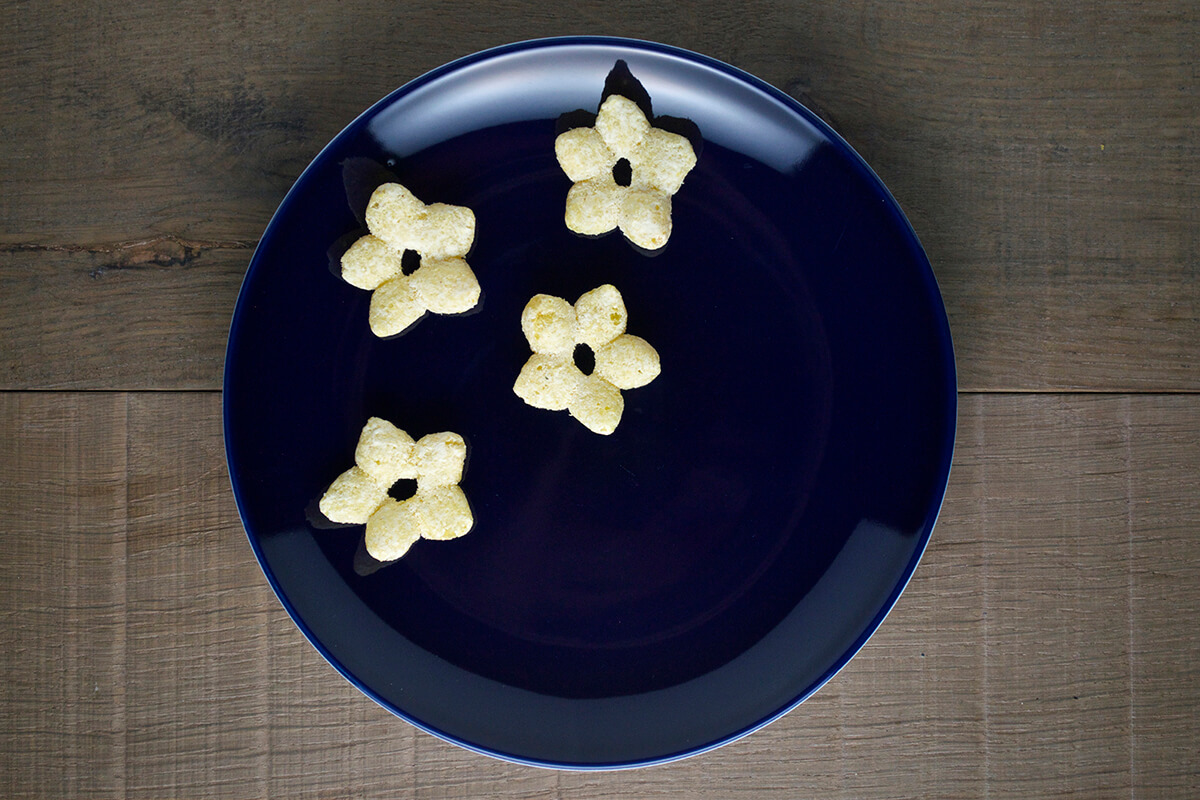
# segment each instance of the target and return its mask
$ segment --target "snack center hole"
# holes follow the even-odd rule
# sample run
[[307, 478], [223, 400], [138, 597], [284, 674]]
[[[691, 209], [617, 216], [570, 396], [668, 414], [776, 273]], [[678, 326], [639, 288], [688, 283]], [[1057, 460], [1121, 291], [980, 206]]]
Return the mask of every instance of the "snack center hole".
[[590, 375], [593, 371], [595, 367], [595, 358], [592, 349], [586, 344], [581, 344], [576, 345], [573, 355], [574, 362], [578, 369], [585, 375]]
[[628, 159], [622, 158], [613, 166], [612, 172], [614, 180], [619, 186], [630, 186], [632, 178], [632, 168]]
[[410, 250], [405, 250], [402, 255], [401, 268], [402, 274], [406, 275], [410, 275], [418, 269], [420, 265], [420, 256], [416, 251]]
[[417, 487], [417, 483], [415, 479], [400, 479], [389, 490], [388, 495], [394, 499], [401, 501], [407, 500], [415, 495]]

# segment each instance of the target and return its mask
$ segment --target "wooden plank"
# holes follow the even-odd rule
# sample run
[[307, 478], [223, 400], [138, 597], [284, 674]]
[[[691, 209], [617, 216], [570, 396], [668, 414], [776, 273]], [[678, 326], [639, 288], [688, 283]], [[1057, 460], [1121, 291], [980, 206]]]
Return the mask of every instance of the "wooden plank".
[[1133, 4], [1111, 0], [1076, 9], [1033, 3], [924, 4], [919, 8], [869, 1], [857, 13], [858, 48], [834, 68], [812, 63], [800, 84], [823, 101], [835, 124], [882, 177], [909, 216], [931, 260], [948, 309], [958, 359], [960, 387], [964, 391], [1189, 390], [1200, 388], [1200, 291], [1197, 280], [1200, 186], [1192, 178], [1200, 168], [1200, 146], [1196, 137], [1200, 91], [1195, 69], [1200, 20], [1189, 0], [1170, 0]]
[[[1162, 408], [1152, 422], [1152, 435], [1162, 438], [1154, 447], [1141, 448], [1131, 441], [1126, 443], [1124, 478], [1128, 486], [1129, 592], [1128, 668], [1129, 672], [1129, 728], [1133, 731], [1129, 767], [1136, 785], [1143, 787], [1146, 796], [1165, 796], [1194, 790], [1200, 770], [1200, 701], [1200, 633], [1189, 621], [1200, 616], [1200, 568], [1196, 542], [1200, 524], [1197, 495], [1200, 484], [1200, 423], [1195, 414], [1182, 419]], [[1120, 402], [1126, 421], [1141, 418], [1137, 403]]]
[[186, 796], [202, 785], [208, 795], [265, 794], [267, 785], [269, 728], [262, 724], [268, 708], [270, 592], [258, 578], [246, 540], [240, 537], [223, 464], [221, 431], [214, 415], [219, 399], [210, 395], [185, 394], [167, 397], [131, 395], [128, 477], [129, 574], [126, 618], [127, 660], [126, 756], [129, 797]]
[[10, 533], [0, 543], [0, 658], [8, 680], [0, 690], [0, 786], [6, 796], [222, 796], [607, 797], [788, 798], [802, 794], [833, 798], [928, 797], [1186, 796], [1199, 772], [1200, 634], [1187, 621], [1200, 614], [1200, 400], [1187, 395], [1138, 397], [1010, 395], [964, 397], [953, 478], [935, 538], [907, 592], [875, 637], [839, 676], [801, 707], [762, 731], [710, 754], [663, 767], [612, 774], [558, 773], [504, 764], [449, 746], [398, 721], [353, 689], [304, 641], [271, 594], [246, 545], [227, 484], [220, 439], [220, 397], [209, 393], [94, 394], [0, 394], [0, 522]]
[[[450, 11], [356, 0], [335, 4], [218, 4], [199, 14], [165, 2], [84, 7], [58, 0], [43, 4], [9, 3], [0, 35], [0, 264], [5, 334], [0, 340], [0, 388], [219, 388], [223, 333], [214, 309], [230, 311], [250, 249], [291, 182], [322, 145], [363, 109], [395, 87], [453, 58], [510, 41], [590, 29], [657, 40], [714, 55], [774, 83], [827, 116], [893, 189], [926, 246], [945, 294], [959, 357], [960, 386], [967, 390], [1197, 390], [1200, 347], [1199, 228], [1196, 51], [1200, 21], [1189, 0], [1100, 1], [1070, 12], [1032, 3], [925, 4], [764, 2], [739, 10], [711, 0], [687, 8], [614, 5], [548, 11], [536, 2], [464, 3]], [[123, 276], [130, 306], [115, 299], [106, 280], [84, 280], [95, 269], [144, 256], [147, 267]], [[136, 334], [151, 315], [168, 347]], [[53, 305], [29, 302], [39, 287], [57, 286]], [[71, 336], [105, 324], [88, 342]], [[188, 269], [172, 262], [190, 252]], [[178, 290], [158, 292], [164, 279]]]
[[126, 684], [125, 680], [127, 587], [125, 504], [126, 396], [118, 394], [49, 396], [0, 393], [0, 598], [0, 795], [7, 797], [103, 797], [120, 795], [125, 784]]
[[4, 388], [201, 389], [220, 385], [227, 336], [240, 284], [252, 251], [240, 243], [199, 243], [160, 238], [101, 247], [33, 249], [0, 252], [0, 320], [4, 320], [4, 334], [0, 341], [0, 383]]

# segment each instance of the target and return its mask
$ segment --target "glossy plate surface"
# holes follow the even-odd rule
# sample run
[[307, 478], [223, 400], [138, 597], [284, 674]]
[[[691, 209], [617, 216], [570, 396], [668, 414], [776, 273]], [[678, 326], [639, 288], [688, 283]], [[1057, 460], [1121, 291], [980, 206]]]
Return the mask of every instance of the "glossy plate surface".
[[[899, 596], [929, 539], [948, 478], [956, 415], [954, 363], [945, 313], [928, 261], [902, 213], [878, 179], [840, 138], [794, 101], [744, 73], [696, 54], [627, 40], [572, 38], [521, 43], [462, 59], [397, 90], [348, 126], [300, 177], [270, 223], [251, 262], [235, 311], [226, 363], [224, 407], [228, 462], [242, 520], [267, 578], [302, 631], [337, 669], [377, 702], [433, 734], [502, 758], [550, 766], [600, 769], [665, 761], [716, 747], [769, 722], [814, 692], [861, 647]], [[620, 60], [645, 89], [656, 116], [699, 132], [697, 165], [674, 199], [674, 230], [666, 249], [650, 258], [613, 233], [595, 240], [573, 235], [561, 221], [569, 182], [556, 163], [553, 146], [564, 113], [596, 110], [607, 77]], [[477, 519], [473, 532], [455, 542], [418, 542], [402, 560], [376, 570], [361, 558], [362, 527], [329, 528], [312, 515], [316, 499], [351, 463], [359, 429], [374, 414], [418, 435], [445, 429], [462, 433], [471, 447], [463, 486]], [[478, 220], [470, 261], [484, 292], [477, 311], [460, 317], [427, 316], [401, 337], [379, 341], [367, 328], [368, 295], [338, 278], [337, 259], [359, 234], [369, 192], [383, 180], [399, 180], [423, 200], [469, 206]], [[629, 309], [629, 329], [659, 350], [664, 371], [650, 386], [625, 392], [625, 416], [613, 436], [597, 437], [566, 414], [528, 408], [511, 391], [529, 351], [518, 322], [527, 299], [540, 292], [574, 299], [603, 282], [617, 285]]]

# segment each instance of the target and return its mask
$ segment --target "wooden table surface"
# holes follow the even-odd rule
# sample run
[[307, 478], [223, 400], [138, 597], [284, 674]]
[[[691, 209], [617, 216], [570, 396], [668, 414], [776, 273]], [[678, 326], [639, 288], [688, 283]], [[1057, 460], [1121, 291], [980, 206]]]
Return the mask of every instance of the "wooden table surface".
[[[96, 797], [757, 798], [1195, 797], [1200, 788], [1200, 213], [1200, 9], [1193, 0], [830, 2], [662, 3], [428, 2], [120, 3], [5, 0], [0, 9], [0, 681], [0, 795]], [[850, 665], [808, 702], [766, 729], [712, 753], [671, 765], [618, 773], [565, 773], [504, 764], [445, 744], [389, 715], [335, 674], [290, 622], [253, 560], [229, 489], [220, 424], [222, 364], [230, 314], [253, 247], [282, 196], [317, 150], [362, 110], [397, 86], [451, 59], [509, 41], [578, 32], [632, 36], [694, 49], [759, 75], [828, 119], [890, 186], [924, 243], [942, 289], [954, 334], [961, 388], [958, 443], [944, 512], [919, 570], [893, 613]]]

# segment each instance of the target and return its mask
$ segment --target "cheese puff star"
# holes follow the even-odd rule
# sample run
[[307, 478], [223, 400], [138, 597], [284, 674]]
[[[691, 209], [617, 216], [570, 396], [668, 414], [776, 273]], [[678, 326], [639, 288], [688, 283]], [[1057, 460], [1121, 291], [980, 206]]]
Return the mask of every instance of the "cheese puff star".
[[[557, 137], [554, 145], [558, 162], [573, 184], [566, 201], [565, 222], [569, 230], [588, 235], [599, 235], [617, 228], [634, 244], [647, 250], [657, 250], [666, 245], [672, 229], [671, 200], [697, 161], [689, 140], [684, 137], [652, 126], [636, 103], [620, 95], [609, 96], [602, 104], [593, 127], [568, 130]], [[630, 179], [628, 185], [618, 184], [612, 171], [622, 159], [629, 163]]]
[[[459, 434], [448, 432], [430, 434], [415, 441], [404, 431], [383, 419], [371, 417], [363, 428], [355, 453], [355, 465], [338, 477], [320, 499], [319, 508], [331, 521], [366, 525], [365, 543], [368, 554], [380, 561], [393, 561], [404, 555], [419, 538], [442, 540], [457, 538], [469, 532], [474, 524], [473, 514], [460, 486], [466, 458], [466, 443]], [[412, 497], [399, 502], [387, 493], [395, 481], [414, 478], [418, 487]]]
[[[514, 393], [532, 407], [550, 410], [566, 410], [589, 430], [602, 435], [612, 434], [620, 422], [625, 407], [621, 391], [641, 387], [651, 382], [661, 371], [659, 355], [644, 339], [626, 333], [627, 312], [621, 294], [613, 285], [605, 284], [584, 294], [573, 305], [562, 299], [547, 295], [537, 295], [528, 302], [522, 314], [522, 329], [533, 353], [522, 369], [514, 385]], [[574, 362], [575, 348], [580, 345], [587, 345], [593, 352], [595, 365], [591, 374], [584, 374]]]
[[[342, 278], [352, 285], [372, 292], [369, 316], [370, 329], [380, 338], [398, 334], [420, 319], [427, 311], [438, 314], [461, 314], [477, 305], [481, 287], [464, 257], [474, 241], [475, 221], [473, 212], [468, 208], [437, 203], [426, 205], [400, 184], [388, 183], [377, 187], [366, 208], [366, 221], [370, 233], [354, 243], [341, 258]], [[411, 250], [419, 256], [419, 267], [409, 275], [403, 273], [403, 253]]]

